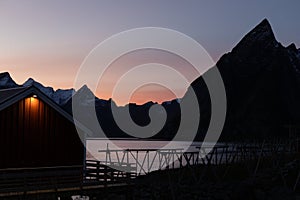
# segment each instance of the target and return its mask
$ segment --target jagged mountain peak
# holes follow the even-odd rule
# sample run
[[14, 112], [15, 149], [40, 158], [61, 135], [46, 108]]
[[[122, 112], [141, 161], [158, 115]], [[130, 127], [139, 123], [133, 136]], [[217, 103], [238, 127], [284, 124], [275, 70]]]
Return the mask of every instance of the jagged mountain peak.
[[253, 40], [276, 40], [271, 26], [268, 20], [266, 19], [264, 19], [247, 34], [244, 38], [250, 37]]
[[10, 77], [10, 74], [7, 72], [1, 72], [0, 75], [0, 77], [8, 77], [6, 76]]
[[[30, 86], [36, 83], [39, 83], [37, 82], [32, 78], [28, 78], [22, 85], [26, 87]], [[40, 83], [40, 85], [41, 85], [41, 84]]]
[[[300, 86], [300, 60], [299, 51], [293, 43], [286, 48], [278, 42], [275, 37], [269, 22], [266, 19], [261, 22], [247, 34], [242, 39], [232, 51], [222, 56], [216, 65], [220, 72], [225, 86], [227, 102], [226, 120], [222, 135], [229, 138], [260, 137], [288, 134], [284, 127], [288, 124], [294, 124], [299, 127], [300, 121], [300, 106], [299, 102], [300, 98], [299, 92]], [[210, 108], [211, 104], [209, 92], [202, 77], [198, 77], [192, 84], [193, 89], [197, 95], [200, 108]], [[210, 110], [201, 109], [202, 121], [199, 126], [200, 132], [205, 132], [209, 124], [211, 114]], [[212, 73], [210, 69], [207, 73]]]
[[19, 85], [13, 80], [8, 72], [4, 72], [0, 73], [0, 88], [4, 89], [5, 88], [9, 88], [18, 87]]
[[276, 39], [271, 26], [267, 19], [264, 19], [247, 34], [243, 37], [241, 41], [233, 48], [232, 52], [243, 52], [243, 49], [247, 49], [248, 51], [255, 48], [268, 49], [281, 46], [279, 42], [278, 43]]
[[[89, 89], [87, 85], [83, 85], [82, 87], [75, 92], [74, 93], [72, 97], [73, 100], [79, 104], [82, 105], [93, 105], [95, 101], [96, 98], [92, 91]], [[70, 102], [71, 100], [71, 99], [69, 100]]]
[[58, 89], [55, 91], [52, 87], [48, 87], [43, 85], [37, 81], [36, 81], [32, 78], [28, 78], [23, 84], [23, 86], [27, 87], [33, 85], [36, 87], [49, 97], [58, 104], [61, 105], [65, 104], [72, 96], [74, 92], [74, 89]]
[[51, 97], [51, 96], [54, 92], [54, 89], [51, 87], [46, 87], [40, 83], [36, 81], [32, 78], [28, 78], [23, 84], [23, 86], [28, 87], [32, 85], [33, 85], [39, 89], [43, 92], [48, 96]]
[[82, 95], [83, 95], [90, 98], [95, 98], [95, 97], [93, 93], [88, 87], [87, 85], [83, 85], [79, 90], [77, 90], [75, 94]]
[[84, 90], [88, 91], [91, 91], [85, 83], [77, 92], [82, 91], [86, 91]]
[[291, 43], [288, 47], [287, 45], [287, 49], [297, 52], [299, 50], [295, 47], [297, 46], [293, 43]]
[[273, 33], [271, 25], [267, 19], [265, 17], [258, 25], [257, 24], [253, 30], [255, 31], [259, 30], [263, 30], [263, 32], [267, 32], [271, 34]]
[[293, 43], [292, 43], [286, 47], [287, 51], [291, 54], [293, 54], [297, 57], [300, 58], [299, 55], [300, 57], [300, 53], [299, 49], [297, 49], [296, 45]]

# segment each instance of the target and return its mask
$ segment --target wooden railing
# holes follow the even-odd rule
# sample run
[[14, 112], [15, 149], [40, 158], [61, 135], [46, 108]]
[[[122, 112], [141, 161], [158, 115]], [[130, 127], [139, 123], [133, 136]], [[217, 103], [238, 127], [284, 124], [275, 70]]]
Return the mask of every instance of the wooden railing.
[[[110, 185], [108, 184], [125, 183], [131, 182], [129, 181], [137, 176], [136, 175], [135, 173], [128, 172], [134, 169], [134, 167], [130, 164], [124, 163], [124, 165], [114, 165], [117, 163], [103, 163], [99, 161], [93, 160], [87, 160], [84, 175], [84, 183], [89, 185], [92, 184], [101, 184], [105, 186]], [[123, 169], [121, 168], [124, 167]]]
[[59, 188], [64, 187], [76, 187], [81, 188], [83, 181], [83, 166], [80, 165], [76, 166], [69, 166], [53, 167], [31, 168], [26, 168], [4, 169], [0, 170], [0, 193], [23, 192], [33, 191], [38, 189], [39, 190], [51, 190], [55, 191]]
[[0, 170], [0, 196], [16, 193], [21, 194], [32, 193], [33, 191], [55, 192], [62, 190], [71, 189], [81, 190], [93, 186], [105, 187], [114, 185], [129, 184], [131, 179], [135, 178], [136, 175], [127, 171], [129, 166], [133, 169], [132, 165], [125, 164], [122, 166], [127, 168], [123, 170], [120, 168], [118, 170], [111, 166], [115, 163], [106, 163], [106, 165], [99, 162], [101, 161], [87, 160], [84, 169], [82, 165], [74, 166], [53, 167], [33, 168], [13, 168]]
[[170, 149], [112, 149], [106, 148], [98, 151], [101, 157], [100, 163], [107, 165], [113, 166], [113, 169], [120, 165], [120, 170], [129, 171], [126, 167], [133, 170], [129, 172], [134, 172], [138, 175], [144, 175], [156, 170], [180, 168], [187, 166], [200, 165], [221, 165], [226, 164], [239, 163], [247, 161], [260, 159], [264, 157], [268, 157], [280, 154], [287, 154], [299, 152], [299, 139], [288, 140], [272, 140], [243, 142], [223, 144], [217, 144], [214, 146], [207, 145], [196, 147], [197, 150], [184, 152], [182, 148]]

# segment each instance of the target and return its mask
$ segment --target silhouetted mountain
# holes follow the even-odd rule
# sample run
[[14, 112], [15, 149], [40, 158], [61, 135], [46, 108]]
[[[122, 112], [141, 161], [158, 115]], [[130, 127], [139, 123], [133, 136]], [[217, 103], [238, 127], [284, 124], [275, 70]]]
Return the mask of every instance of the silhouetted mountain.
[[15, 83], [15, 81], [13, 80], [8, 72], [2, 72], [4, 73], [0, 73], [0, 89], [4, 89], [9, 88], [19, 87], [19, 85]]
[[[72, 115], [72, 103], [77, 106], [79, 110], [85, 111], [89, 111], [93, 112], [95, 109], [98, 122], [100, 124], [101, 128], [107, 137], [127, 137], [125, 138], [132, 137], [126, 133], [119, 128], [114, 119], [112, 111], [112, 107], [118, 112], [124, 113], [125, 109], [129, 109], [130, 115], [133, 121], [137, 124], [141, 126], [145, 126], [150, 123], [149, 110], [151, 106], [158, 103], [148, 102], [142, 105], [137, 105], [133, 103], [128, 104], [124, 106], [117, 106], [112, 99], [107, 100], [103, 100], [96, 97], [90, 89], [85, 85], [74, 94], [72, 99], [71, 99], [62, 107], [66, 110]], [[172, 130], [177, 128], [177, 123], [173, 123], [172, 121], [175, 117], [175, 115], [180, 114], [179, 103], [178, 105], [177, 100], [174, 100], [161, 105], [167, 110], [168, 116], [167, 122], [164, 128], [160, 133], [155, 136], [155, 138], [165, 139], [169, 139], [177, 132]], [[101, 137], [98, 130], [99, 127], [89, 126], [91, 121], [93, 120], [93, 115], [88, 112], [81, 112], [80, 116], [76, 116], [77, 120], [81, 121], [83, 124], [88, 125], [94, 134], [92, 137]], [[156, 112], [153, 117], [156, 115], [160, 115], [162, 113]]]
[[0, 89], [14, 88], [19, 87], [27, 87], [33, 85], [34, 85], [43, 92], [54, 101], [58, 104], [61, 105], [65, 104], [66, 103], [68, 99], [70, 99], [73, 93], [74, 93], [74, 89], [70, 89], [62, 90], [64, 89], [59, 89], [55, 91], [54, 90], [52, 87], [46, 87], [44, 86], [40, 83], [31, 78], [30, 78], [25, 82], [21, 85], [16, 84], [14, 80], [13, 80], [8, 72], [2, 72], [4, 73], [0, 73]]
[[90, 126], [90, 122], [93, 121], [94, 116], [91, 112], [96, 111], [96, 115], [99, 120], [101, 127], [105, 133], [107, 132], [111, 133], [110, 137], [120, 137], [124, 136], [120, 130], [116, 125], [112, 119], [111, 110], [111, 106], [116, 104], [110, 100], [104, 100], [97, 98], [89, 88], [84, 84], [78, 91], [74, 93], [73, 97], [67, 101], [63, 108], [72, 115], [72, 108], [73, 104], [76, 105], [78, 110], [84, 110], [80, 114], [80, 116], [76, 116], [77, 120], [86, 125], [91, 129], [94, 134], [92, 137], [96, 137], [100, 136], [98, 132], [98, 127]]
[[[248, 138], [272, 136], [287, 135], [286, 125], [300, 126], [300, 55], [299, 51], [294, 44], [287, 47], [282, 46], [275, 38], [274, 34], [268, 21], [265, 19], [244, 37], [233, 49], [230, 53], [223, 55], [216, 65], [222, 76], [225, 86], [227, 98], [227, 116], [225, 126], [222, 135], [223, 138]], [[201, 110], [201, 120], [199, 132], [203, 134], [206, 130], [210, 117], [210, 100], [206, 85], [201, 77], [192, 82], [192, 86], [195, 90], [198, 96], [200, 102], [200, 106], [204, 111]], [[210, 69], [207, 73], [211, 73]]]

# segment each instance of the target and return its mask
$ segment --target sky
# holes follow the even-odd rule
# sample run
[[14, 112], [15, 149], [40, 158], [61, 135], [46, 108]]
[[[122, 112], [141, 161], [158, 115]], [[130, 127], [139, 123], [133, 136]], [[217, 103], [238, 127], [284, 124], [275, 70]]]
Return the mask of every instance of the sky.
[[[160, 27], [167, 28], [182, 32], [200, 43], [216, 62], [224, 53], [228, 52], [239, 42], [241, 38], [263, 19], [267, 18], [271, 24], [277, 40], [284, 45], [288, 45], [293, 42], [299, 49], [300, 45], [300, 0], [285, 1], [279, 0], [269, 0], [263, 1], [259, 0], [245, 1], [237, 0], [217, 1], [213, 0], [209, 1], [193, 0], [186, 1], [170, 0], [125, 0], [96, 0], [82, 1], [76, 0], [28, 0], [24, 1], [10, 0], [0, 0], [0, 72], [8, 71], [16, 82], [21, 84], [31, 77], [45, 85], [63, 89], [72, 88], [79, 68], [89, 52], [101, 42], [113, 35], [132, 28], [149, 27]], [[157, 61], [186, 72], [187, 76], [192, 73], [183, 61], [167, 52], [154, 51], [150, 50], [142, 53], [133, 53], [121, 58], [112, 65], [101, 88], [94, 92], [100, 98], [107, 99], [112, 96], [112, 88], [120, 76], [136, 64]], [[130, 102], [143, 103], [150, 100], [159, 102], [177, 97], [184, 94], [186, 88], [174, 81], [174, 86], [171, 90], [158, 85], [140, 87], [133, 95]], [[115, 101], [119, 104], [127, 103], [120, 94]], [[148, 74], [141, 74], [140, 78], [146, 77]], [[174, 94], [174, 90], [179, 90], [178, 95]]]

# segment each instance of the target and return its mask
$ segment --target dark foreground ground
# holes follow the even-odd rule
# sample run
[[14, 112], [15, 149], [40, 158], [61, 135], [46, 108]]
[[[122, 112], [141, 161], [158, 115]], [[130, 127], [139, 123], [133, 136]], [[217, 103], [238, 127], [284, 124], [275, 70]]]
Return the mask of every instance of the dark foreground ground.
[[138, 177], [128, 186], [118, 186], [106, 188], [97, 188], [73, 191], [62, 191], [54, 193], [49, 193], [25, 195], [9, 197], [2, 197], [2, 199], [71, 199], [71, 195], [87, 195], [91, 199], [181, 199], [188, 200], [192, 199], [203, 200], [249, 199], [262, 200], [279, 200], [300, 199], [300, 176], [300, 162], [299, 155], [276, 155], [276, 156], [253, 161], [248, 161], [243, 163], [214, 166], [200, 166], [188, 167], [181, 169], [153, 172], [145, 176]]
[[[203, 199], [207, 200], [212, 199], [216, 200], [237, 199], [251, 199], [263, 200], [268, 199], [272, 200], [277, 199], [296, 199], [299, 194], [300, 185], [297, 184], [297, 179], [299, 171], [299, 160], [294, 160], [283, 165], [275, 167], [278, 163], [264, 163], [269, 166], [264, 166], [264, 169], [256, 169], [256, 163], [236, 164], [228, 166], [207, 167], [198, 167], [162, 173], [158, 172], [152, 174], [138, 181], [134, 189], [134, 195], [135, 199]], [[259, 165], [263, 168], [262, 164]]]

